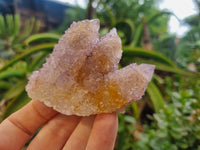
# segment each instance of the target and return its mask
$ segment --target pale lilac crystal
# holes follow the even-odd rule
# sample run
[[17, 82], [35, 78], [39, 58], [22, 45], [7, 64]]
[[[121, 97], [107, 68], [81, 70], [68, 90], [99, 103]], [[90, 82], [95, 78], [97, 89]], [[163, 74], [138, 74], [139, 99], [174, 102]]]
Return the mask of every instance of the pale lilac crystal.
[[32, 99], [36, 99], [42, 101], [47, 105], [64, 114], [69, 115], [76, 114], [74, 115], [85, 116], [101, 113], [106, 113], [116, 111], [133, 101], [140, 99], [144, 93], [148, 83], [151, 79], [155, 68], [153, 65], [142, 64], [138, 66], [136, 64], [132, 64], [122, 69], [118, 70], [118, 64], [121, 58], [122, 51], [121, 45], [121, 41], [117, 34], [116, 29], [112, 29], [109, 33], [100, 39], [99, 38], [99, 20], [84, 20], [86, 21], [74, 22], [55, 46], [53, 52], [39, 71], [33, 72], [26, 87], [28, 94]]

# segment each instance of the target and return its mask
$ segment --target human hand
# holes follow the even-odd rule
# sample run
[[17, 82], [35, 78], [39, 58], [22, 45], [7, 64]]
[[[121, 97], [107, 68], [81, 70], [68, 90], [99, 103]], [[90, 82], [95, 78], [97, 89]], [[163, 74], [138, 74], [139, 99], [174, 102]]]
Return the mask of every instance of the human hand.
[[0, 150], [20, 150], [25, 144], [42, 125], [44, 125], [43, 127], [30, 143], [27, 148], [27, 150], [61, 150], [59, 149], [68, 150], [113, 150], [117, 133], [118, 121], [116, 113], [105, 114], [101, 114], [94, 116], [84, 117], [72, 116], [68, 116], [61, 114], [50, 108], [46, 106], [41, 102], [37, 100], [33, 100], [21, 109], [16, 112], [3, 121], [0, 125]]

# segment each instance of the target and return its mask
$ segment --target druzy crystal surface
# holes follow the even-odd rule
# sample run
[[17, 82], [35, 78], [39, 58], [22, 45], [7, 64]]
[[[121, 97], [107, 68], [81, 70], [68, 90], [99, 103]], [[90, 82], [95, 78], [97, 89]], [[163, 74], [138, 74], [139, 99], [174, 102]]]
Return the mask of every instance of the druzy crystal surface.
[[121, 58], [122, 52], [121, 41], [115, 30], [117, 29], [112, 29], [109, 33], [100, 39], [99, 38], [99, 20], [85, 20], [78, 22], [74, 22], [61, 38], [58, 43], [54, 48], [53, 52], [39, 71], [36, 71], [30, 76], [28, 84], [26, 87], [28, 94], [32, 99], [39, 100], [45, 103], [47, 106], [52, 107], [59, 112], [68, 115], [88, 116], [93, 114], [106, 113], [117, 111], [134, 101], [139, 100], [144, 93], [148, 83], [151, 79], [154, 71], [154, 66], [146, 64], [136, 65], [138, 64], [132, 64], [122, 69], [118, 70], [118, 64]]

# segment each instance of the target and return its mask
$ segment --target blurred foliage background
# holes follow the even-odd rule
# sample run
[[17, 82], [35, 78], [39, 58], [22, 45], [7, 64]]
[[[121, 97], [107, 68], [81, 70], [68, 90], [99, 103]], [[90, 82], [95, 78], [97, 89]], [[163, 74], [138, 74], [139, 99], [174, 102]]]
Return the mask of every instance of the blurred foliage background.
[[[190, 26], [190, 30], [181, 38], [168, 32], [168, 22], [171, 15], [176, 15], [171, 12], [159, 10], [158, 6], [159, 0], [119, 0], [88, 0], [86, 9], [77, 5], [75, 6], [68, 5], [65, 7], [57, 6], [65, 11], [62, 12], [63, 20], [55, 20], [55, 16], [51, 16], [52, 12], [47, 16], [49, 8], [54, 7], [49, 3], [47, 8], [41, 6], [41, 10], [36, 10], [41, 13], [31, 13], [32, 17], [23, 15], [31, 11], [22, 5], [22, 1], [16, 1], [17, 5], [14, 11], [8, 13], [1, 13], [0, 18], [0, 113], [1, 121], [30, 101], [25, 91], [27, 80], [33, 71], [39, 69], [45, 61], [60, 37], [73, 21], [96, 18], [100, 19], [101, 24], [100, 35], [103, 36], [113, 27], [117, 28], [118, 35], [121, 37], [123, 46], [123, 56], [119, 67], [123, 67], [131, 63], [135, 62], [139, 64], [143, 63], [147, 63], [156, 65], [156, 70], [152, 80], [149, 84], [145, 95], [142, 99], [127, 106], [125, 114], [118, 114], [119, 118], [119, 128], [118, 135], [115, 147], [116, 150], [163, 150], [167, 149], [176, 150], [181, 150], [185, 149], [192, 150], [200, 150], [200, 52], [200, 11], [195, 15], [187, 18], [181, 22]], [[45, 4], [47, 3], [35, 0], [35, 4]], [[194, 0], [195, 4], [200, 8], [200, 1]]]

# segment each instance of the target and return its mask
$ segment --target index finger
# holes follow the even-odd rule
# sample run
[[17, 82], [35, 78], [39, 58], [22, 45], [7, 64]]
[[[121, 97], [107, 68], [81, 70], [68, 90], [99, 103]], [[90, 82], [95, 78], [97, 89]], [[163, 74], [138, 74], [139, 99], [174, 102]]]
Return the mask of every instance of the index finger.
[[7, 149], [5, 150], [15, 149], [17, 150], [22, 148], [24, 145], [39, 128], [58, 113], [54, 110], [53, 109], [46, 106], [41, 102], [37, 100], [33, 100], [30, 102], [25, 106], [21, 109], [14, 113], [6, 119], [0, 124], [0, 149]]

